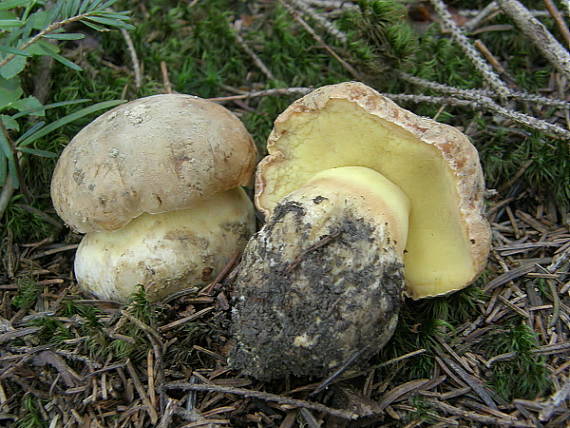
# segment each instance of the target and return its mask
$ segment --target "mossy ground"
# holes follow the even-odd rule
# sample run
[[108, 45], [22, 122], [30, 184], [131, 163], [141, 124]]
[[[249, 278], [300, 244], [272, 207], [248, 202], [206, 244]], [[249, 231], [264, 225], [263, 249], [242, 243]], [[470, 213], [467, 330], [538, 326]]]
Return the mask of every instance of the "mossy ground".
[[[10, 394], [0, 406], [15, 417], [6, 419], [21, 427], [47, 427], [57, 408], [75, 402], [83, 422], [97, 420], [109, 426], [120, 423], [150, 423], [145, 409], [132, 410], [133, 402], [144, 407], [144, 398], [123, 389], [129, 358], [147, 386], [146, 365], [162, 369], [160, 382], [227, 376], [227, 385], [261, 388], [250, 380], [225, 373], [221, 354], [229, 344], [223, 288], [208, 296], [189, 295], [167, 304], [150, 305], [140, 293], [122, 314], [118, 305], [82, 300], [71, 278], [71, 255], [67, 252], [33, 258], [46, 248], [25, 245], [46, 239], [45, 243], [74, 243], [79, 239], [61, 226], [50, 203], [48, 187], [55, 160], [31, 157], [24, 172], [28, 193], [14, 196], [2, 222], [3, 258], [1, 316], [10, 320], [15, 328], [38, 327], [37, 332], [2, 343], [2, 356], [29, 356], [43, 345], [54, 351], [81, 378], [64, 385], [53, 379], [66, 376], [57, 365], [35, 365], [31, 356], [14, 369], [2, 365], [0, 389]], [[132, 63], [125, 41], [119, 32], [90, 33], [86, 40], [65, 45], [66, 55], [85, 69], [79, 74], [56, 63], [51, 70], [49, 100], [53, 102], [86, 97], [95, 102], [121, 98], [132, 99], [166, 91], [161, 62], [165, 63], [173, 90], [207, 98], [269, 88], [315, 87], [356, 78], [299, 24], [279, 2], [231, 0], [186, 1], [162, 0], [147, 2], [122, 1], [117, 9], [131, 9], [135, 30], [130, 33], [141, 64], [142, 86], [136, 89]], [[547, 282], [559, 279], [518, 278], [486, 292], [482, 289], [507, 267], [514, 268], [526, 261], [552, 257], [558, 247], [539, 247], [507, 257], [496, 251], [488, 270], [474, 286], [452, 296], [405, 304], [395, 337], [372, 363], [376, 370], [352, 377], [351, 386], [380, 402], [393, 387], [421, 378], [448, 377], [433, 394], [416, 395], [390, 407], [392, 414], [383, 418], [387, 427], [409, 422], [434, 423], [446, 414], [429, 400], [443, 400], [449, 390], [468, 387], [463, 372], [480, 383], [504, 413], [516, 412], [515, 399], [535, 400], [546, 397], [558, 388], [556, 370], [567, 362], [565, 351], [548, 353], [544, 347], [568, 337], [567, 296], [555, 296]], [[468, 131], [481, 156], [488, 186], [500, 192], [488, 205], [499, 234], [514, 241], [526, 237], [530, 241], [563, 239], [568, 236], [567, 214], [570, 198], [570, 154], [567, 142], [511, 123], [489, 112], [469, 108], [409, 103], [405, 107]], [[345, 44], [322, 31], [312, 19], [305, 18], [329, 46], [356, 69], [361, 79], [382, 92], [437, 95], [396, 78], [399, 70], [462, 89], [482, 88], [484, 81], [454, 42], [434, 22], [420, 31], [407, 25], [405, 6], [389, 1], [367, 2], [364, 16], [349, 13], [337, 21], [350, 40]], [[553, 81], [554, 70], [519, 31], [486, 31], [479, 36], [503, 63], [517, 88], [546, 95], [565, 96]], [[275, 117], [299, 95], [281, 95], [247, 99], [225, 104], [243, 119], [262, 153]], [[270, 407], [260, 402], [208, 396], [211, 403], [200, 411], [215, 409], [217, 403], [231, 407], [224, 416], [235, 425], [279, 426], [286, 412], [282, 408]], [[60, 152], [76, 132], [93, 118], [85, 118], [36, 143], [36, 148]], [[108, 372], [109, 393], [95, 392], [86, 372], [119, 364], [117, 372]], [[263, 73], [236, 40], [233, 23], [240, 18], [242, 27], [240, 34], [272, 73], [272, 80]], [[518, 107], [545, 120], [559, 120], [560, 110], [519, 103]], [[500, 308], [500, 295], [506, 300], [533, 293], [533, 304], [520, 305], [522, 312]], [[319, 379], [290, 379], [285, 383], [266, 384], [265, 390], [280, 393]], [[208, 307], [216, 307], [206, 316], [166, 330], [159, 327]], [[473, 390], [452, 405], [470, 410], [481, 397]], [[468, 367], [448, 374], [450, 348]], [[70, 113], [73, 107], [48, 112], [49, 121]], [[171, 395], [184, 407], [192, 400], [179, 390]], [[511, 24], [508, 18], [499, 15], [487, 24]], [[517, 212], [529, 213], [547, 232], [534, 225]], [[420, 350], [419, 354], [385, 365], [386, 361]], [[509, 357], [485, 366], [493, 356], [512, 353]], [[156, 408], [164, 410], [167, 395], [163, 390]], [[29, 82], [38, 71], [39, 63], [26, 71]], [[471, 2], [454, 2], [454, 7], [479, 7]], [[552, 20], [547, 18], [542, 21], [557, 34]], [[331, 400], [324, 393], [310, 399]], [[496, 240], [496, 246], [508, 244], [506, 240]], [[500, 205], [506, 198], [512, 198], [511, 204]], [[305, 424], [302, 414], [297, 416], [300, 425]], [[480, 422], [464, 419], [473, 427]], [[528, 311], [542, 305], [547, 309]], [[395, 412], [402, 420], [391, 419]]]

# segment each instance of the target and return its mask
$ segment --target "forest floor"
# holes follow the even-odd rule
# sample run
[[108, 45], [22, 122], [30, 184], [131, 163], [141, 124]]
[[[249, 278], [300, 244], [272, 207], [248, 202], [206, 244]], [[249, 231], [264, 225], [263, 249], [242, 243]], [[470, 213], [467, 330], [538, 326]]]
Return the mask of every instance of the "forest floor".
[[[82, 295], [73, 276], [73, 256], [81, 237], [69, 231], [57, 217], [49, 199], [49, 184], [55, 160], [29, 155], [23, 175], [27, 189], [15, 193], [3, 217], [0, 278], [0, 425], [23, 427], [204, 427], [208, 426], [307, 427], [455, 427], [467, 426], [560, 427], [570, 424], [570, 341], [570, 227], [569, 71], [548, 56], [530, 39], [505, 0], [496, 3], [454, 1], [447, 10], [439, 0], [424, 3], [392, 0], [359, 2], [294, 0], [266, 1], [195, 0], [191, 1], [121, 1], [112, 7], [130, 11], [134, 31], [99, 33], [75, 23], [88, 37], [61, 43], [62, 54], [83, 68], [79, 72], [53, 62], [37, 62], [25, 70], [26, 90], [50, 102], [86, 98], [95, 102], [177, 92], [213, 99], [233, 111], [246, 124], [262, 156], [273, 121], [292, 101], [316, 87], [349, 80], [363, 81], [411, 111], [457, 127], [468, 135], [479, 151], [488, 186], [487, 215], [493, 229], [493, 247], [487, 268], [474, 285], [452, 295], [416, 302], [406, 299], [394, 337], [364, 370], [350, 367], [323, 386], [324, 379], [292, 377], [264, 384], [227, 368], [226, 357], [230, 345], [231, 264], [209, 287], [194, 288], [158, 303], [149, 303], [141, 290], [127, 306]], [[562, 18], [539, 4], [530, 12], [565, 46], [569, 10], [561, 9]], [[34, 148], [59, 153], [77, 131], [94, 117], [85, 117], [36, 142]], [[73, 111], [74, 105], [49, 112], [51, 121]]]

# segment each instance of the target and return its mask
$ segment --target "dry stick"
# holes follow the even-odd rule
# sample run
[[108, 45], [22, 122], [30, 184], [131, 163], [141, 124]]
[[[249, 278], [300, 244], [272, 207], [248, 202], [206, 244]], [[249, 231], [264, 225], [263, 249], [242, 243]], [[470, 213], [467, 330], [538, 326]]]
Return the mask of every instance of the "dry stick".
[[43, 257], [55, 254], [61, 252], [77, 249], [79, 245], [77, 244], [69, 244], [71, 245], [67, 245], [52, 249], [44, 251], [40, 253], [35, 254], [29, 257], [30, 260], [34, 260]]
[[157, 375], [155, 381], [155, 385], [160, 385], [163, 379], [162, 364], [162, 354], [164, 349], [165, 349], [161, 339], [160, 334], [153, 329], [137, 318], [133, 316], [125, 310], [121, 310], [120, 313], [126, 318], [132, 322], [138, 327], [145, 332], [148, 337], [153, 349], [155, 356], [155, 370], [157, 371]]
[[[467, 99], [471, 99], [479, 101], [483, 101], [485, 97], [489, 98], [495, 98], [498, 96], [491, 91], [480, 89], [462, 89], [435, 82], [420, 78], [404, 72], [400, 72], [397, 76], [411, 83], [445, 93], [448, 93], [454, 96]], [[568, 101], [560, 99], [555, 99], [527, 93], [522, 91], [514, 91], [509, 95], [515, 100], [524, 101], [569, 109], [570, 105]]]
[[161, 60], [160, 65], [165, 91], [168, 94], [172, 94], [173, 92], [172, 86], [170, 81], [166, 62], [162, 61]]
[[466, 32], [470, 32], [477, 28], [481, 22], [498, 9], [498, 6], [495, 0], [491, 2], [473, 18], [466, 23], [463, 27]]
[[471, 44], [469, 40], [462, 30], [456, 25], [442, 0], [430, 0], [435, 10], [442, 20], [444, 25], [451, 33], [453, 38], [459, 45], [478, 71], [482, 74], [484, 78], [497, 93], [504, 97], [510, 95], [510, 90]]
[[353, 9], [358, 7], [352, 2], [340, 0], [305, 0], [303, 2], [313, 6], [325, 8], [344, 9]]
[[243, 94], [221, 97], [209, 98], [208, 101], [219, 102], [225, 102], [229, 101], [246, 99], [250, 98], [267, 96], [278, 95], [305, 95], [313, 90], [312, 88], [300, 87], [293, 87], [289, 88], [285, 88], [271, 89], [258, 91], [254, 91]]
[[350, 73], [355, 79], [360, 80], [359, 73], [349, 64], [340, 57], [332, 48], [328, 46], [320, 36], [299, 16], [298, 12], [283, 0], [279, 0], [282, 5], [286, 8], [291, 15], [313, 38], [319, 44], [334, 58], [342, 65], [344, 69]]
[[332, 23], [322, 16], [317, 13], [312, 7], [302, 0], [287, 0], [291, 3], [303, 13], [307, 15], [317, 22], [326, 32], [335, 38], [343, 43], [347, 43], [347, 38], [346, 34], [336, 28]]
[[368, 346], [366, 346], [360, 350], [353, 353], [339, 368], [323, 381], [322, 381], [314, 391], [309, 394], [309, 397], [313, 397], [325, 389], [330, 385], [341, 376], [368, 348]]
[[544, 0], [545, 5], [553, 19], [554, 19], [557, 26], [568, 47], [570, 47], [570, 31], [567, 26], [562, 15], [552, 0]]
[[492, 416], [484, 415], [474, 412], [464, 410], [434, 399], [428, 399], [427, 402], [434, 407], [438, 408], [446, 413], [483, 424], [490, 424], [502, 426], [525, 427], [531, 428], [534, 426], [525, 422], [521, 422], [514, 419], [505, 419]]
[[325, 413], [345, 419], [358, 419], [358, 414], [344, 410], [331, 408], [319, 403], [285, 397], [279, 395], [258, 391], [232, 387], [223, 386], [212, 384], [171, 383], [163, 385], [162, 389], [177, 389], [195, 391], [218, 392], [243, 396], [262, 400], [270, 402], [276, 402], [280, 404], [294, 406], [294, 407], [310, 409]]
[[450, 87], [446, 85], [428, 81], [405, 73], [399, 73], [400, 77], [412, 83], [416, 84], [453, 95], [462, 97], [473, 101], [476, 107], [485, 108], [523, 125], [566, 139], [570, 139], [570, 131], [561, 127], [528, 115], [505, 108], [496, 103], [490, 98], [482, 94], [482, 91], [472, 90], [466, 90]]
[[137, 90], [141, 88], [142, 80], [141, 74], [140, 65], [136, 51], [132, 40], [129, 34], [125, 29], [120, 29], [121, 33], [126, 42], [130, 57], [132, 62], [135, 78], [135, 86]]
[[570, 18], [570, 0], [561, 0], [563, 4], [566, 9], [566, 13]]
[[146, 407], [146, 409], [150, 417], [152, 424], [156, 425], [158, 421], [158, 415], [155, 409], [152, 405], [146, 392], [129, 358], [126, 364], [128, 372], [133, 380], [136, 389], [139, 395]]
[[241, 36], [238, 31], [237, 25], [232, 25], [228, 23], [228, 26], [234, 30], [233, 33], [234, 36], [241, 48], [248, 54], [255, 64], [266, 77], [270, 80], [276, 80], [272, 73], [268, 68], [253, 50], [249, 47], [245, 41]]
[[560, 390], [555, 393], [552, 397], [542, 404], [544, 406], [539, 415], [539, 419], [544, 422], [549, 420], [553, 415], [556, 409], [560, 408], [563, 403], [570, 397], [570, 378], [567, 378], [564, 384]]
[[204, 315], [214, 310], [216, 307], [212, 306], [203, 309], [191, 315], [174, 321], [168, 324], [159, 327], [158, 330], [162, 332], [175, 328], [181, 325], [192, 321], [202, 317]]
[[497, 0], [504, 12], [512, 18], [520, 29], [537, 47], [551, 64], [561, 73], [568, 78], [570, 78], [570, 54], [550, 33], [542, 23], [532, 16], [532, 14], [517, 0]]
[[495, 69], [499, 73], [504, 75], [506, 74], [506, 70], [489, 50], [485, 44], [480, 40], [475, 40], [474, 45], [481, 53], [485, 58]]

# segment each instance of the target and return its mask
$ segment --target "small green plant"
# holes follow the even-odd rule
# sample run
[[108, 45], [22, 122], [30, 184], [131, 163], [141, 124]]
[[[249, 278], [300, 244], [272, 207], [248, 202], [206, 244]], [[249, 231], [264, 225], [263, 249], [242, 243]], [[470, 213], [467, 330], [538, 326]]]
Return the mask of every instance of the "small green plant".
[[41, 428], [49, 426], [46, 421], [44, 421], [36, 403], [36, 399], [31, 395], [26, 395], [22, 401], [22, 407], [24, 411], [24, 416], [17, 421], [15, 426], [18, 428]]
[[517, 356], [510, 360], [497, 362], [492, 367], [492, 373], [490, 379], [490, 383], [496, 392], [506, 400], [511, 401], [516, 398], [534, 399], [547, 391], [550, 386], [550, 381], [545, 363], [544, 357], [532, 353], [531, 351], [536, 349], [538, 341], [535, 332], [524, 322], [509, 325], [504, 330], [488, 336], [485, 342], [487, 350], [494, 350], [495, 355], [506, 353], [515, 352]]
[[78, 22], [97, 31], [103, 31], [111, 28], [132, 29], [131, 25], [126, 22], [129, 18], [126, 12], [115, 12], [110, 8], [118, 0], [61, 0], [54, 2], [35, 0], [10, 0], [0, 3], [0, 185], [2, 189], [0, 196], [0, 217], [1, 219], [16, 189], [25, 189], [21, 171], [25, 165], [26, 155], [46, 157], [56, 157], [55, 153], [34, 147], [35, 142], [59, 128], [91, 113], [117, 105], [120, 101], [107, 101], [83, 108], [50, 123], [39, 119], [45, 117], [47, 110], [65, 106], [86, 103], [88, 99], [74, 99], [43, 105], [37, 97], [31, 96], [21, 77], [25, 75], [28, 69], [27, 65], [34, 62], [39, 57], [49, 57], [75, 71], [81, 71], [81, 67], [61, 55], [57, 42], [78, 41], [86, 36], [82, 32], [67, 32], [68, 25]]
[[22, 277], [16, 281], [18, 288], [18, 292], [11, 302], [13, 306], [19, 309], [28, 309], [32, 307], [36, 301], [41, 291], [41, 289], [37, 282], [31, 278], [27, 277]]

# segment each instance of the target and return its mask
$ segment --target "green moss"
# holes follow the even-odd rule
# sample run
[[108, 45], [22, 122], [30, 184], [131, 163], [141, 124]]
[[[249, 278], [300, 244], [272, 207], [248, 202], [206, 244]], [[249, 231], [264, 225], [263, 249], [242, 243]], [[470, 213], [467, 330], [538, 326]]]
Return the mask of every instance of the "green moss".
[[33, 278], [27, 277], [21, 277], [16, 280], [16, 282], [18, 289], [17, 293], [14, 297], [11, 302], [13, 306], [19, 309], [28, 309], [32, 307], [35, 303], [41, 292], [41, 288]]
[[501, 354], [515, 352], [516, 356], [510, 360], [497, 362], [493, 364], [489, 383], [496, 392], [504, 399], [510, 401], [516, 398], [534, 399], [546, 393], [551, 385], [544, 357], [531, 352], [538, 347], [538, 340], [534, 331], [525, 322], [511, 322], [510, 324], [492, 334], [486, 336], [482, 348], [489, 358]]
[[531, 161], [521, 179], [521, 184], [532, 193], [538, 195], [546, 195], [564, 208], [568, 208], [570, 199], [570, 150], [568, 145], [560, 141], [548, 138], [538, 133], [531, 133], [527, 136], [512, 137], [506, 129], [484, 130], [484, 136], [478, 137], [480, 155], [485, 166], [486, 179], [489, 187], [495, 188], [508, 181], [524, 166]]

